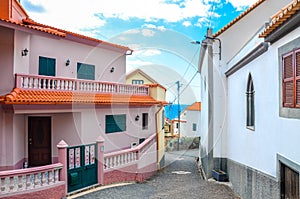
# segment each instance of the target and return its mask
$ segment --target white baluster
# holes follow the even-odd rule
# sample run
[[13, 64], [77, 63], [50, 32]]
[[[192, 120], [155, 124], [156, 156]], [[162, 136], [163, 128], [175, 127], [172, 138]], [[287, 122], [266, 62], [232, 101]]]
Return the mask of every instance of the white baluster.
[[0, 193], [5, 193], [6, 188], [5, 183], [5, 178], [1, 178], [0, 181]]
[[54, 183], [58, 182], [59, 180], [59, 171], [60, 170], [56, 169], [54, 171]]
[[21, 175], [19, 176], [18, 177], [18, 191], [20, 191], [24, 190], [23, 183], [23, 176]]
[[28, 88], [28, 77], [24, 77], [23, 81], [24, 83], [23, 84], [23, 88]]

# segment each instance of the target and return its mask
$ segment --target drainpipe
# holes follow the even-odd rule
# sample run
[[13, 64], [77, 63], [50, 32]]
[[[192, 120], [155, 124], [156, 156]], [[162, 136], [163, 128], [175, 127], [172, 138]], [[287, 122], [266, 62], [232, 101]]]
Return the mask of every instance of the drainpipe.
[[[159, 141], [159, 138], [158, 133], [159, 135], [158, 122], [158, 114], [163, 108], [164, 107], [162, 102], [160, 102], [160, 107], [156, 113], [155, 114], [155, 119], [156, 133], [156, 138], [157, 148], [157, 152], [159, 152], [159, 143], [158, 145]], [[156, 161], [159, 166], [159, 161], [158, 163], [159, 159], [158, 158], [159, 158], [157, 154], [157, 160], [158, 161]]]

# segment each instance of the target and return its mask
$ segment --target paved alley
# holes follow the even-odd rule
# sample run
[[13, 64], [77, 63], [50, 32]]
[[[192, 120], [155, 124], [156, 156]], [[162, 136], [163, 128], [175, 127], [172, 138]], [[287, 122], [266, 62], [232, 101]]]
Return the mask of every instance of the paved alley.
[[197, 169], [196, 158], [198, 150], [190, 150], [186, 151], [172, 152], [166, 153], [166, 168], [156, 174], [150, 179], [143, 183], [134, 183], [121, 186], [116, 186], [89, 193], [75, 198], [80, 199], [99, 198], [112, 199], [132, 199], [149, 198], [153, 199], [160, 198], [180, 199], [184, 198], [189, 199], [230, 199], [239, 198], [229, 187], [213, 182], [202, 180]]

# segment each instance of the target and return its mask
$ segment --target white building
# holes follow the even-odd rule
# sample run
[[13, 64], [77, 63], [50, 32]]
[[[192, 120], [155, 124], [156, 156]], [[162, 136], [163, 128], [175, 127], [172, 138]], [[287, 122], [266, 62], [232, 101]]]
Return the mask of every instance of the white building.
[[[202, 120], [207, 121], [205, 125], [207, 130], [204, 134], [205, 139], [201, 139], [201, 158], [206, 173], [209, 178], [211, 170], [217, 168], [227, 171], [234, 190], [244, 198], [299, 198], [299, 185], [300, 157], [298, 141], [300, 137], [299, 131], [300, 125], [300, 113], [298, 97], [298, 59], [300, 44], [300, 28], [298, 28], [300, 21], [300, 1], [290, 1], [260, 0], [255, 4], [223, 28], [214, 34], [208, 31], [207, 38], [203, 41], [201, 51], [199, 63], [201, 74], [204, 80], [205, 96], [207, 103], [203, 104], [203, 109]], [[265, 27], [266, 22], [270, 23]]]

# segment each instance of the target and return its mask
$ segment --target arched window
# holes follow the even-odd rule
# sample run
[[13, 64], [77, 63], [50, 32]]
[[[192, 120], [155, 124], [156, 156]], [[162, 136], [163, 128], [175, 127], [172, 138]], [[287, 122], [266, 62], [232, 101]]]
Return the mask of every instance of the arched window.
[[246, 124], [247, 128], [254, 130], [255, 118], [254, 94], [254, 90], [253, 81], [251, 74], [249, 74], [248, 77], [247, 87], [246, 96], [246, 107], [247, 111], [246, 116]]

